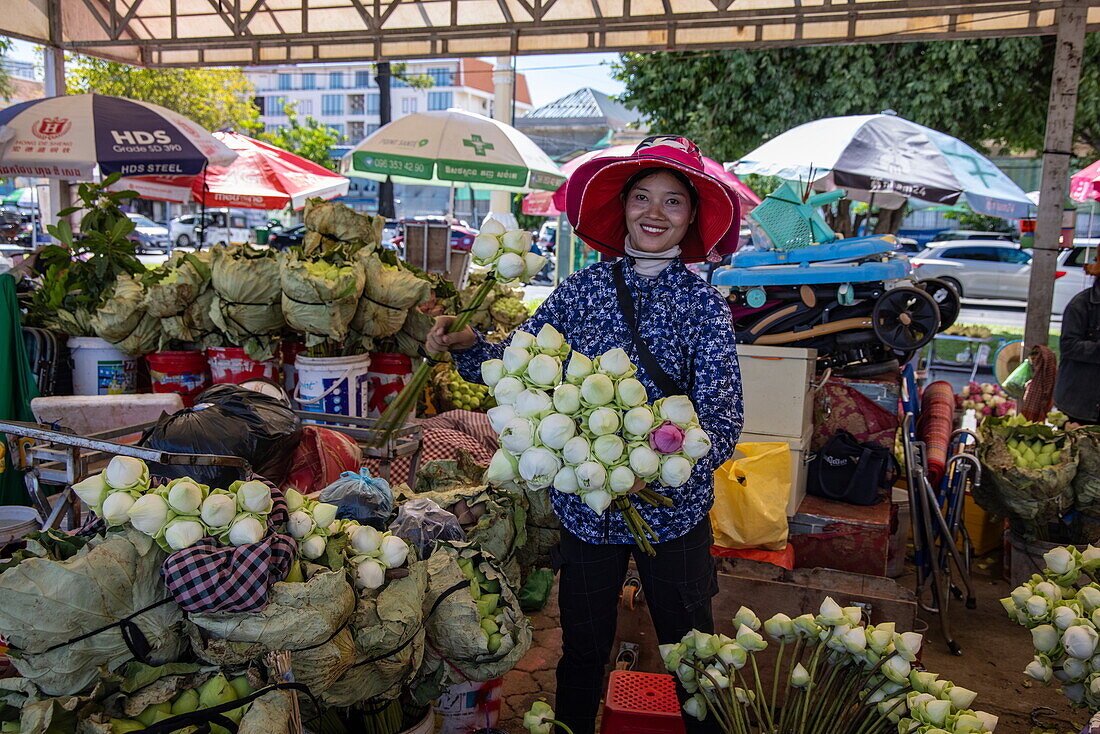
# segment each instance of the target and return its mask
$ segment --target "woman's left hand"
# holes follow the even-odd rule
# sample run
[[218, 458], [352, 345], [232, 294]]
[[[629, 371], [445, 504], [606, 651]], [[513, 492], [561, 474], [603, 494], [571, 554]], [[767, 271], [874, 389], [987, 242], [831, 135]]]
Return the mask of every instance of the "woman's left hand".
[[639, 477], [636, 477], [633, 486], [628, 490], [627, 494], [636, 494], [646, 487], [646, 481]]

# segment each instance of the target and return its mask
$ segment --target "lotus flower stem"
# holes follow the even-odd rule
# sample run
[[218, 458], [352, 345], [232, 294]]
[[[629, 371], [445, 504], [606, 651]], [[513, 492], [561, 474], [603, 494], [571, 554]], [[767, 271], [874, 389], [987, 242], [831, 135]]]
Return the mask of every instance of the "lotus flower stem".
[[779, 688], [779, 682], [786, 645], [786, 641], [780, 641], [779, 650], [776, 657], [770, 703], [771, 708], [773, 712], [775, 711], [778, 688]]
[[654, 506], [673, 507], [674, 501], [670, 498], [660, 494], [648, 487], [645, 487], [636, 493], [639, 498]]
[[729, 707], [723, 702], [722, 693], [723, 689], [718, 685], [718, 681], [708, 672], [706, 668], [686, 659], [683, 663], [695, 670], [698, 676], [705, 676], [713, 683], [714, 700], [704, 692], [703, 698], [708, 708], [726, 731], [734, 730], [747, 733], [747, 729], [739, 716], [740, 710], [735, 701], [731, 700]]
[[[429, 356], [421, 364], [397, 397], [389, 405], [379, 419], [377, 425], [377, 433], [371, 445], [376, 448], [384, 446], [405, 423], [410, 413], [415, 410], [418, 401], [431, 375], [434, 364], [446, 358], [447, 354], [437, 353]], [[447, 333], [454, 333], [466, 328], [491, 291], [496, 281], [491, 272], [476, 291], [468, 307], [460, 312]]]
[[[775, 731], [775, 724], [773, 716], [773, 706], [769, 706], [767, 698], [762, 684], [758, 666], [755, 655], [750, 655], [756, 687], [758, 694], [759, 705], [766, 714], [767, 722], [767, 731]], [[778, 668], [779, 661], [777, 659], [776, 664]]]

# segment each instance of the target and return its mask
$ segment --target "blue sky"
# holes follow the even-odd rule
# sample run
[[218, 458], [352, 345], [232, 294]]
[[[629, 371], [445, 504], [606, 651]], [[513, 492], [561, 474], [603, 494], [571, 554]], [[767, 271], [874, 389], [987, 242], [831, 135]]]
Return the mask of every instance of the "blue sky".
[[[610, 65], [617, 57], [616, 53], [571, 54], [522, 56], [517, 58], [517, 69], [526, 74], [533, 102], [537, 107], [585, 86], [589, 86], [609, 94], [617, 94], [623, 92], [623, 84], [611, 78]], [[36, 61], [33, 45], [22, 41], [14, 41], [11, 57], [22, 60]]]

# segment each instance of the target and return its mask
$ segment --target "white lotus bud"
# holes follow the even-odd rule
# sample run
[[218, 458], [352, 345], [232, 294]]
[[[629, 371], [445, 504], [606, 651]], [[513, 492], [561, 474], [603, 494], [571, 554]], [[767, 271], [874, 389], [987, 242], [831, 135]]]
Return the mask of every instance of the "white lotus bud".
[[501, 240], [496, 236], [482, 233], [475, 237], [471, 249], [471, 255], [482, 264], [487, 264], [493, 261], [501, 251]]
[[373, 560], [366, 560], [359, 564], [356, 570], [356, 582], [359, 587], [367, 589], [375, 589], [381, 587], [385, 582], [385, 569], [383, 565]]
[[624, 414], [623, 421], [623, 428], [624, 432], [634, 437], [643, 438], [647, 437], [653, 427], [654, 421], [654, 417], [650, 408], [645, 406], [640, 406], [631, 409]]
[[547, 257], [536, 253], [528, 252], [523, 257], [525, 270], [521, 278], [525, 281], [529, 281], [535, 277], [545, 266], [548, 261]]
[[253, 480], [242, 483], [236, 490], [238, 505], [242, 511], [260, 514], [266, 514], [271, 511], [273, 504], [270, 488], [263, 481]]
[[234, 521], [230, 528], [228, 537], [230, 545], [239, 546], [255, 543], [262, 541], [266, 533], [266, 529], [262, 523], [254, 517], [248, 516], [244, 516]]
[[633, 471], [628, 466], [618, 466], [611, 470], [609, 475], [607, 485], [611, 492], [615, 494], [625, 494], [633, 487], [636, 477]]
[[567, 441], [562, 450], [562, 456], [564, 461], [568, 464], [575, 466], [590, 460], [592, 455], [590, 441], [584, 436], [575, 436]]
[[514, 253], [506, 252], [499, 257], [496, 262], [495, 268], [501, 280], [507, 282], [524, 276], [526, 272], [526, 264], [523, 257]]
[[604, 373], [613, 377], [623, 377], [633, 374], [635, 368], [631, 362], [626, 352], [621, 348], [614, 348], [599, 356], [599, 370]]
[[567, 346], [563, 335], [547, 322], [541, 328], [536, 338], [537, 347], [544, 352], [557, 355]]
[[559, 413], [572, 416], [578, 413], [581, 407], [580, 396], [580, 389], [575, 385], [566, 383], [557, 386], [554, 390], [552, 398], [555, 410]]
[[197, 543], [206, 536], [206, 529], [203, 524], [188, 516], [182, 516], [174, 519], [165, 527], [164, 540], [172, 550], [176, 551], [185, 549]]
[[566, 375], [570, 383], [578, 385], [582, 383], [584, 378], [591, 374], [593, 370], [593, 363], [588, 357], [581, 353], [574, 350], [570, 355], [569, 361], [566, 367]]
[[511, 347], [516, 347], [529, 350], [537, 346], [537, 341], [535, 336], [525, 331], [516, 329], [513, 334], [509, 343]]
[[695, 409], [691, 401], [688, 397], [680, 395], [664, 398], [661, 402], [661, 417], [683, 427], [696, 421], [697, 417]]
[[620, 405], [629, 408], [636, 406], [641, 406], [647, 402], [648, 396], [645, 388], [640, 381], [632, 377], [621, 380], [616, 386], [616, 398]]
[[484, 384], [491, 389], [505, 376], [505, 367], [502, 359], [491, 359], [481, 363], [481, 374]]
[[404, 540], [397, 536], [388, 534], [383, 537], [380, 547], [382, 558], [388, 568], [397, 568], [403, 565], [407, 558], [409, 551], [409, 547]]
[[488, 482], [494, 486], [502, 486], [519, 479], [518, 468], [518, 459], [511, 453], [503, 449], [498, 449], [494, 454], [488, 467], [486, 477]]
[[603, 513], [611, 503], [613, 498], [609, 492], [603, 490], [589, 491], [583, 497], [585, 503], [598, 515], [602, 515]]
[[509, 346], [504, 349], [502, 362], [505, 370], [509, 375], [517, 376], [522, 375], [531, 359], [531, 353], [526, 349], [515, 346]]
[[795, 688], [804, 688], [808, 685], [810, 678], [808, 670], [799, 662], [792, 671], [790, 677], [790, 685]]
[[296, 539], [303, 539], [312, 533], [317, 528], [313, 518], [309, 513], [299, 510], [290, 514], [288, 522], [288, 530], [291, 536]]
[[508, 422], [500, 436], [500, 444], [502, 448], [514, 454], [519, 455], [533, 446], [535, 437], [535, 430], [533, 422], [524, 418], [518, 417]]
[[555, 476], [551, 486], [558, 491], [567, 494], [571, 494], [576, 493], [579, 489], [579, 485], [573, 468], [569, 466], [564, 466]]
[[620, 414], [616, 409], [602, 407], [592, 411], [588, 418], [588, 429], [597, 436], [616, 433], [620, 427]]
[[114, 456], [104, 471], [104, 478], [107, 484], [113, 489], [131, 489], [148, 484], [149, 473], [145, 462], [137, 458], [122, 456]]
[[1098, 634], [1094, 626], [1076, 625], [1070, 627], [1063, 633], [1062, 642], [1067, 654], [1072, 657], [1085, 660], [1091, 659], [1097, 647]]
[[129, 517], [128, 513], [135, 500], [131, 495], [123, 491], [116, 491], [107, 496], [103, 503], [101, 515], [108, 525], [114, 526], [124, 524], [129, 521]]
[[619, 436], [612, 434], [599, 436], [592, 442], [592, 451], [596, 459], [607, 466], [615, 465], [622, 457], [625, 451], [625, 444]]
[[539, 441], [548, 448], [561, 451], [568, 441], [576, 435], [576, 423], [572, 417], [556, 413], [552, 413], [541, 420], [537, 430]]
[[654, 477], [660, 472], [661, 462], [659, 455], [646, 445], [640, 444], [631, 449], [629, 455], [629, 464], [634, 473], [643, 478]]
[[517, 416], [514, 405], [500, 405], [490, 408], [486, 413], [493, 431], [499, 435], [503, 430], [507, 423]]
[[167, 503], [175, 513], [187, 515], [197, 513], [203, 500], [203, 493], [201, 488], [193, 482], [188, 480], [178, 480], [171, 484], [168, 490]]
[[157, 536], [164, 528], [168, 519], [168, 504], [159, 494], [145, 494], [140, 497], [132, 504], [127, 512], [130, 523], [137, 530], [151, 536]]
[[711, 448], [711, 442], [708, 435], [703, 429], [697, 427], [693, 427], [686, 430], [685, 434], [684, 443], [681, 450], [690, 458], [694, 460], [701, 459], [709, 453]]
[[561, 463], [554, 453], [544, 448], [535, 447], [525, 450], [520, 457], [518, 466], [520, 475], [532, 490], [543, 489], [550, 486], [556, 474], [561, 468]]
[[581, 489], [587, 492], [592, 492], [602, 489], [606, 485], [607, 479], [607, 472], [604, 466], [597, 462], [589, 461], [581, 464], [574, 468], [578, 484]]
[[661, 483], [668, 487], [675, 488], [682, 486], [687, 482], [690, 477], [692, 468], [691, 462], [687, 459], [681, 456], [675, 455], [668, 455], [663, 458], [661, 468]]
[[1062, 547], [1057, 547], [1043, 554], [1043, 558], [1047, 568], [1055, 575], [1061, 575], [1072, 569], [1075, 565], [1074, 557], [1068, 548]]
[[381, 546], [383, 536], [381, 532], [370, 526], [362, 525], [356, 527], [354, 531], [350, 536], [350, 543], [353, 549], [359, 554], [368, 554], [377, 551]]
[[287, 511], [292, 513], [302, 508], [306, 501], [304, 496], [294, 488], [288, 488], [284, 491], [284, 495], [287, 506]]
[[484, 221], [480, 229], [479, 233], [483, 235], [493, 235], [500, 236], [505, 234], [506, 230], [505, 226], [498, 220], [492, 217], [487, 217]]
[[499, 405], [512, 405], [518, 396], [525, 388], [522, 382], [514, 376], [506, 376], [499, 381], [493, 389], [494, 397]]
[[504, 233], [501, 239], [505, 251], [522, 255], [530, 251], [533, 238], [530, 232], [523, 230], [512, 230]]
[[529, 388], [521, 392], [516, 398], [514, 406], [518, 415], [522, 418], [535, 420], [551, 412], [553, 407], [551, 398], [544, 390]]
[[[310, 536], [299, 543], [299, 552], [302, 557], [311, 560], [319, 559], [325, 553], [327, 546], [327, 542], [325, 538], [316, 534]], [[238, 543], [233, 544], [238, 546]]]
[[338, 506], [330, 503], [317, 502], [312, 506], [311, 511], [314, 519], [318, 527], [328, 527], [335, 520], [338, 510]]
[[561, 383], [562, 369], [560, 361], [555, 357], [544, 354], [540, 354], [531, 358], [524, 373], [526, 378], [531, 384], [546, 388], [551, 388]]
[[237, 508], [235, 498], [225, 494], [210, 494], [203, 502], [200, 515], [204, 524], [212, 528], [220, 528], [228, 525], [237, 514]]
[[594, 406], [606, 405], [615, 398], [615, 386], [611, 379], [605, 374], [595, 373], [585, 378], [581, 384], [580, 390], [581, 398], [587, 405]]
[[102, 514], [101, 507], [109, 492], [109, 488], [102, 472], [90, 476], [79, 482], [72, 485], [72, 489], [85, 504], [98, 514]]

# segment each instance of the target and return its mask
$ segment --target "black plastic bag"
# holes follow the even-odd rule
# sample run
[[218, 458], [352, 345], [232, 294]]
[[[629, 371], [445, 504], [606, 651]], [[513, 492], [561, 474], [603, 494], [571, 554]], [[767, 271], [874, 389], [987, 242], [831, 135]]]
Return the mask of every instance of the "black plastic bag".
[[[393, 493], [389, 484], [385, 479], [370, 476], [369, 469], [364, 467], [357, 472], [345, 471], [332, 483], [322, 490], [318, 498], [320, 502], [338, 505], [337, 518], [355, 520], [361, 524], [385, 523], [393, 513], [394, 503]], [[379, 524], [378, 529], [384, 529], [383, 525]]]
[[397, 517], [389, 527], [390, 532], [416, 547], [419, 559], [426, 560], [431, 556], [437, 541], [454, 541], [465, 542], [466, 535], [456, 516], [442, 508], [432, 500], [425, 498], [412, 498], [399, 506]]
[[[165, 414], [142, 436], [141, 445], [177, 453], [238, 456], [249, 461], [253, 472], [277, 485], [284, 483], [296, 448], [302, 437], [302, 425], [293, 410], [276, 398], [233, 385], [219, 384], [208, 389], [197, 397], [194, 407], [169, 415]], [[225, 487], [241, 477], [236, 469], [230, 467], [161, 465], [150, 461], [149, 466], [151, 474], [171, 479], [186, 476], [213, 487]]]

